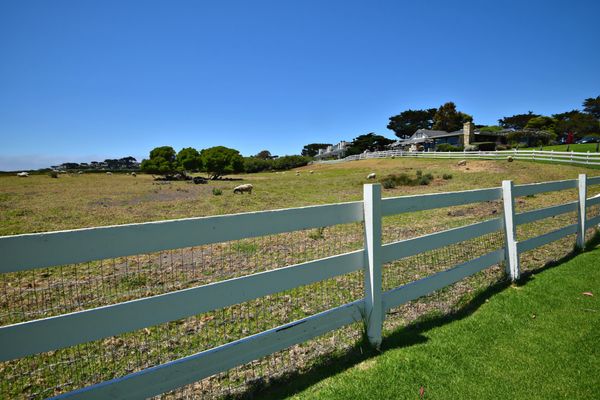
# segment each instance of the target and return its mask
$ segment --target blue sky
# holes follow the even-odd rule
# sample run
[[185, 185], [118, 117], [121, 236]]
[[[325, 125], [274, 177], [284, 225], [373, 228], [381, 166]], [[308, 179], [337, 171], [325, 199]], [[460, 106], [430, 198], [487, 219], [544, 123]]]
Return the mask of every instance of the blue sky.
[[430, 108], [453, 100], [460, 110], [473, 115], [477, 124], [493, 124], [503, 116], [530, 111], [549, 114], [580, 108], [583, 99], [600, 95], [600, 34], [598, 30], [600, 2], [596, 1], [352, 1], [53, 1], [1, 0], [0, 11], [0, 170], [42, 167], [58, 161], [86, 161], [126, 156], [145, 157], [154, 146], [195, 147], [199, 149], [216, 145], [232, 146], [248, 156], [266, 148], [274, 154], [298, 154], [305, 143], [335, 142], [372, 131], [394, 137], [386, 128], [389, 117], [409, 108]]

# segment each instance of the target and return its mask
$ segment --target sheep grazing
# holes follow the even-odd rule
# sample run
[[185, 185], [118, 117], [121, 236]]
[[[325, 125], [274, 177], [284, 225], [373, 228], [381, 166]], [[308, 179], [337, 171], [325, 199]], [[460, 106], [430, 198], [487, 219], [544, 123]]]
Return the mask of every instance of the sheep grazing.
[[106, 172], [106, 175], [112, 175], [112, 172]]
[[465, 166], [467, 165], [467, 161], [466, 160], [463, 160], [459, 161], [457, 165], [460, 166]]
[[312, 170], [310, 170], [309, 173], [312, 174], [315, 172]]
[[79, 175], [83, 174], [83, 171], [78, 171], [78, 174], [81, 174]]
[[508, 156], [507, 159], [508, 162], [513, 162], [513, 160], [514, 160], [512, 156]]
[[243, 194], [244, 192], [248, 192], [250, 194], [252, 193], [253, 185], [251, 184], [242, 184], [244, 185], [240, 185], [234, 188], [233, 191], [234, 194], [238, 193]]
[[131, 172], [131, 176], [135, 177], [138, 175], [134, 172]]
[[29, 175], [29, 173], [27, 172], [20, 172], [16, 174], [19, 177], [28, 177]]
[[376, 173], [372, 172], [374, 173], [371, 173], [367, 175], [367, 179], [372, 180], [376, 179]]

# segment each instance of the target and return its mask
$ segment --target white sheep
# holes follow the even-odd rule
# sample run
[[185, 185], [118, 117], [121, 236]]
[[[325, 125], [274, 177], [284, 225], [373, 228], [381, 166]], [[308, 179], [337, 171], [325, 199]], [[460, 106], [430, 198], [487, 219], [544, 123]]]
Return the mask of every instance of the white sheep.
[[131, 172], [131, 176], [135, 177], [138, 175], [134, 172]]
[[465, 166], [467, 165], [467, 161], [466, 160], [462, 160], [458, 162], [458, 166]]
[[112, 175], [112, 172], [106, 172], [106, 175]]
[[84, 173], [83, 171], [78, 171], [79, 176], [80, 175]]
[[234, 188], [233, 191], [234, 194], [238, 193], [243, 194], [244, 192], [248, 192], [250, 194], [252, 193], [253, 185], [251, 184], [242, 184], [244, 185], [240, 185]]
[[312, 174], [315, 172], [312, 170], [310, 170], [309, 173]]
[[376, 173], [373, 172], [367, 175], [367, 179], [371, 180], [376, 179]]
[[19, 177], [28, 177], [29, 175], [29, 173], [27, 172], [20, 172], [16, 174]]

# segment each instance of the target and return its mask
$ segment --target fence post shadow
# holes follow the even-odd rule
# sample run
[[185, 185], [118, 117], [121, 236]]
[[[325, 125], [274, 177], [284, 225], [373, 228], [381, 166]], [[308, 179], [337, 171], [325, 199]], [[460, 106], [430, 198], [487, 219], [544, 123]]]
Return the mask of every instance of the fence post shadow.
[[307, 371], [301, 372], [294, 372], [272, 380], [268, 383], [262, 381], [242, 393], [226, 397], [230, 399], [252, 399], [257, 398], [274, 400], [285, 398], [300, 392], [324, 379], [333, 376], [389, 350], [399, 349], [427, 342], [428, 338], [423, 334], [433, 329], [466, 318], [472, 314], [491, 297], [515, 284], [523, 287], [531, 280], [532, 276], [558, 266], [572, 259], [584, 251], [588, 251], [600, 245], [600, 231], [596, 230], [594, 234], [587, 242], [584, 250], [576, 247], [562, 258], [548, 262], [539, 268], [523, 271], [518, 280], [513, 283], [508, 275], [480, 291], [467, 302], [450, 313], [439, 315], [424, 315], [407, 325], [396, 329], [384, 336], [379, 351], [373, 348], [365, 338], [347, 350], [340, 354], [333, 355], [325, 358]]

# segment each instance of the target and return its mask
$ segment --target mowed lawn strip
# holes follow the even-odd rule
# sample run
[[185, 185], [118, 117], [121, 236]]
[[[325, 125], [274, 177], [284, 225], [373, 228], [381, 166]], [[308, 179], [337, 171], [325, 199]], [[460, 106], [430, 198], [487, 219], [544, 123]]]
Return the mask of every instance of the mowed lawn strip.
[[508, 287], [486, 300], [472, 314], [448, 323], [435, 322], [435, 317], [389, 335], [382, 353], [332, 377], [327, 378], [308, 388], [294, 397], [300, 399], [491, 399], [503, 398], [552, 399], [558, 398], [583, 399], [599, 398], [600, 390], [600, 248], [578, 256], [562, 265], [548, 269], [532, 277], [522, 285]]

